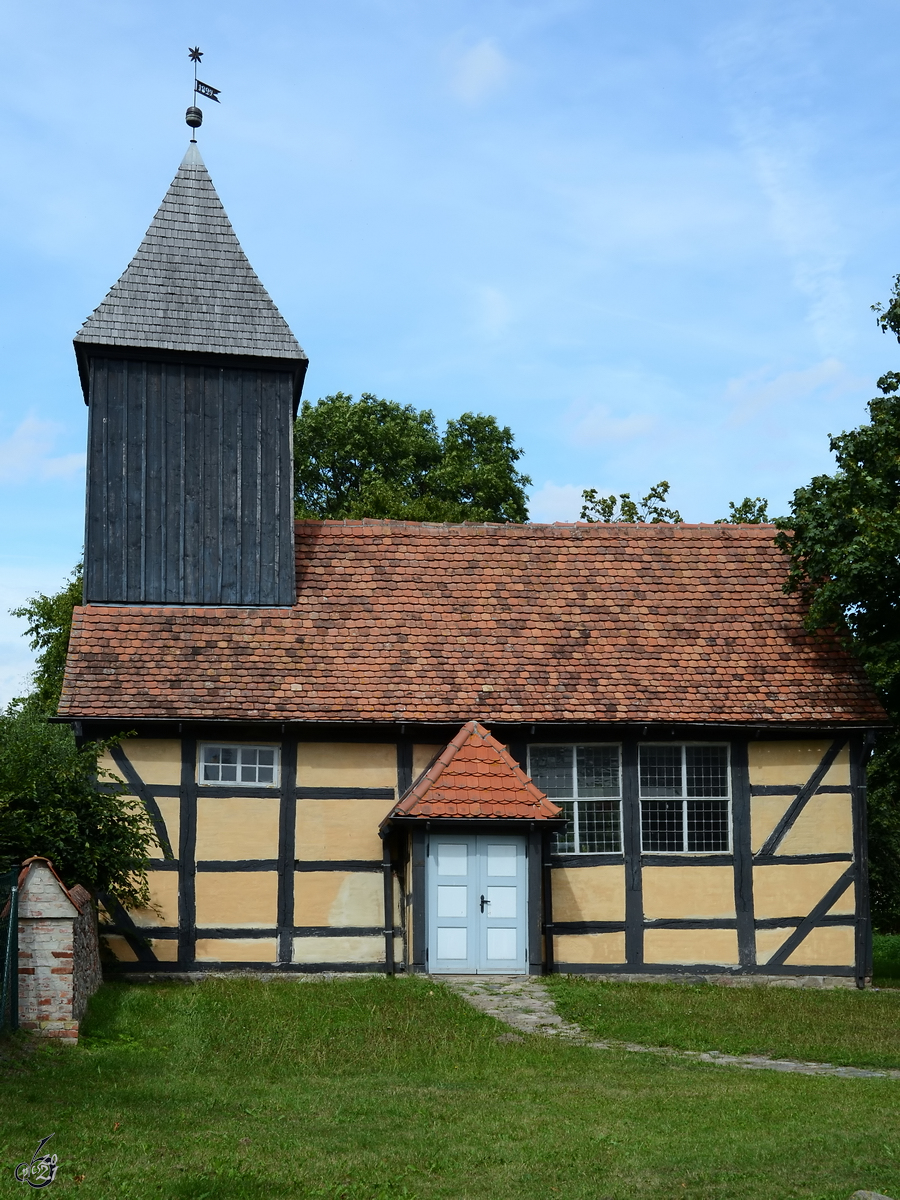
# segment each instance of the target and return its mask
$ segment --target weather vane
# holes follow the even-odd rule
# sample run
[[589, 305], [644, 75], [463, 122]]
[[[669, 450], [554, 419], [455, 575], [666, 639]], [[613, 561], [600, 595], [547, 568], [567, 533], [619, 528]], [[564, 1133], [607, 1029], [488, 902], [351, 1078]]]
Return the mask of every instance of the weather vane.
[[[203, 116], [201, 110], [196, 104], [197, 95], [203, 96], [218, 103], [220, 90], [215, 88], [210, 85], [199, 80], [197, 76], [198, 65], [202, 57], [202, 51], [197, 47], [189, 48], [189, 57], [194, 65], [194, 84], [192, 105], [187, 108], [185, 121], [192, 130], [196, 130], [202, 123]], [[192, 137], [192, 142], [196, 142], [196, 138]]]

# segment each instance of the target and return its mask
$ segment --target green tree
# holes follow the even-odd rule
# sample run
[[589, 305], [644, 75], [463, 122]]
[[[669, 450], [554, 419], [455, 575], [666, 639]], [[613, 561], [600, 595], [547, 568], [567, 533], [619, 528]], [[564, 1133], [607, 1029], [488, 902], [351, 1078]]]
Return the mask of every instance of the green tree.
[[433, 521], [527, 521], [526, 489], [532, 481], [515, 468], [523, 452], [515, 446], [511, 429], [498, 426], [494, 417], [469, 413], [449, 422], [442, 437], [431, 412], [364, 394], [357, 401], [341, 392], [312, 403], [304, 401], [294, 429], [295, 515], [308, 519], [379, 518]]
[[22, 606], [11, 611], [13, 615], [27, 619], [29, 623], [26, 632], [31, 648], [39, 651], [32, 679], [32, 689], [24, 703], [30, 708], [47, 715], [55, 715], [61, 692], [74, 608], [82, 603], [83, 584], [82, 579], [82, 565], [78, 564], [61, 590], [50, 596], [39, 593]]
[[120, 780], [97, 767], [99, 758], [111, 742], [78, 744], [70, 727], [47, 720], [57, 712], [74, 610], [82, 601], [82, 572], [79, 564], [57, 594], [38, 594], [13, 613], [28, 620], [26, 635], [38, 653], [30, 693], [0, 713], [0, 863], [17, 863], [34, 854], [50, 858], [67, 885], [79, 883], [93, 892], [109, 892], [128, 906], [144, 906], [149, 900], [146, 864], [154, 832], [149, 817], [123, 798]]
[[767, 510], [768, 504], [767, 500], [761, 497], [746, 497], [739, 503], [729, 502], [730, 516], [716, 520], [716, 524], [726, 523], [737, 524], [760, 524], [769, 523], [770, 519]]
[[[829, 440], [838, 465], [833, 475], [820, 475], [794, 493], [790, 516], [775, 521], [780, 530], [776, 539], [791, 561], [786, 591], [799, 593], [808, 604], [807, 627], [811, 630], [833, 627], [863, 663], [893, 720], [900, 718], [900, 394], [900, 374], [890, 371], [877, 382], [882, 395], [869, 402], [870, 422]], [[870, 842], [873, 918], [882, 932], [900, 932], [900, 736], [896, 730], [881, 737], [869, 770]], [[900, 335], [900, 296], [896, 280], [894, 298], [882, 317], [882, 325]]]
[[16, 703], [0, 715], [0, 863], [16, 864], [33, 855], [49, 857], [67, 885], [80, 884], [92, 892], [109, 892], [127, 906], [142, 907], [149, 903], [146, 863], [154, 831], [148, 815], [125, 802], [117, 779], [98, 767], [98, 759], [109, 743], [88, 743], [79, 748], [69, 727], [48, 722], [37, 710]]
[[602, 495], [595, 489], [585, 489], [582, 493], [583, 503], [579, 519], [592, 523], [682, 523], [682, 517], [678, 511], [664, 506], [670, 486], [668, 482], [663, 480], [651, 488], [647, 495], [638, 502], [633, 501], [629, 493]]

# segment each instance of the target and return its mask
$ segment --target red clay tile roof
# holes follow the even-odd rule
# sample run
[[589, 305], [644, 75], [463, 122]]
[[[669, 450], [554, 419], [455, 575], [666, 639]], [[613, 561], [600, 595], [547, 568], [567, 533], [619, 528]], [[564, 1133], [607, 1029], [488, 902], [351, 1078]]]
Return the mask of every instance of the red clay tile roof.
[[452, 740], [391, 812], [387, 820], [393, 817], [548, 820], [560, 815], [561, 809], [550, 802], [518, 766], [505, 749], [481, 724], [474, 720], [466, 723]]
[[445, 526], [373, 521], [297, 523], [298, 604], [292, 609], [93, 606], [76, 610], [60, 715], [72, 718], [186, 718], [308, 720], [331, 722], [595, 721], [668, 722], [884, 722], [886, 718], [860, 668], [831, 637], [805, 634], [798, 598], [782, 594], [787, 560], [774, 546], [772, 526], [624, 525], [620, 524]]

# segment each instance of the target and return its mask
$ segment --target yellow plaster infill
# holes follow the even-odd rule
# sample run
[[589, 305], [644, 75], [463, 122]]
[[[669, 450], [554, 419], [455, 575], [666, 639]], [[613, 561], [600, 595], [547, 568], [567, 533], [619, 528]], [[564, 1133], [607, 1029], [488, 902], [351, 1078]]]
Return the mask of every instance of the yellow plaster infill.
[[162, 962], [176, 962], [178, 958], [178, 943], [176, 939], [151, 939], [151, 947], [158, 960]]
[[644, 933], [644, 963], [737, 965], [738, 961], [737, 934], [735, 930], [714, 929], [710, 930], [658, 929], [646, 929]]
[[625, 964], [625, 937], [623, 932], [580, 935], [559, 935], [554, 938], [554, 951], [556, 963], [563, 969], [567, 963], [592, 964]]
[[852, 966], [855, 962], [855, 930], [851, 925], [814, 928], [787, 959], [786, 964], [791, 966], [836, 965]]
[[277, 871], [264, 872], [200, 872], [195, 876], [196, 922], [198, 926], [238, 928], [271, 927], [277, 922]]
[[277, 959], [276, 939], [271, 938], [259, 939], [198, 939], [196, 943], [195, 955], [197, 962], [217, 962], [221, 963], [246, 962], [275, 963]]
[[[853, 966], [855, 961], [855, 932], [853, 926], [825, 926], [811, 931], [787, 959], [785, 964], [793, 966]], [[781, 927], [774, 929], [758, 930], [756, 936], [757, 962], [764, 966], [795, 931], [794, 927]]]
[[299, 937], [293, 939], [293, 961], [297, 963], [384, 963], [385, 945], [384, 937]]
[[[806, 783], [832, 743], [828, 740], [804, 740], [800, 741], [751, 741], [748, 746], [749, 778], [751, 786], [794, 785], [801, 786]], [[845, 745], [821, 783], [829, 785], [848, 785], [850, 781], [849, 770], [849, 747]]]
[[100, 931], [101, 937], [117, 960], [123, 962], [138, 962], [137, 955], [125, 939], [125, 938], [119, 935], [109, 934], [104, 934], [101, 924]]
[[118, 768], [108, 751], [104, 751], [98, 758], [97, 763], [98, 771], [105, 772], [110, 772], [116, 775], [120, 779], [122, 778]]
[[[578, 868], [553, 868], [551, 876], [553, 915], [555, 921], [570, 921], [601, 920], [612, 921], [625, 920], [625, 881], [624, 866], [599, 866]], [[572, 959], [569, 961], [593, 961], [586, 959]]]
[[[813, 795], [776, 851], [781, 854], [824, 853], [853, 852], [853, 838], [851, 798], [848, 794], [830, 795]], [[751, 841], [754, 854], [760, 849], [793, 800], [792, 796], [756, 796], [751, 798]]]
[[795, 926], [756, 930], [756, 956], [758, 965], [765, 965], [783, 944], [795, 931]]
[[644, 916], [649, 919], [670, 918], [733, 918], [735, 914], [734, 889], [734, 874], [732, 866], [685, 866], [670, 867], [643, 867], [642, 876]]
[[179, 851], [180, 829], [180, 801], [178, 797], [158, 797], [156, 802], [164, 821], [168, 835], [172, 855], [177, 856]]
[[753, 796], [750, 801], [751, 809], [751, 844], [753, 854], [759, 851], [784, 814], [794, 798], [793, 796]]
[[372, 860], [380, 863], [382, 855], [382, 844], [378, 834], [379, 824], [391, 807], [389, 800], [297, 800], [296, 857], [302, 860]]
[[294, 923], [299, 926], [381, 926], [384, 921], [383, 879], [381, 873], [313, 872], [298, 872], [295, 877]]
[[852, 807], [850, 794], [815, 796], [810, 800], [778, 848], [780, 854], [853, 853]]
[[155, 925], [174, 926], [178, 925], [179, 915], [178, 905], [179, 897], [178, 873], [174, 871], [148, 871], [148, 879], [151, 895], [151, 907], [147, 909], [131, 910], [130, 914], [135, 924], [144, 927], [150, 927]]
[[299, 787], [386, 787], [397, 788], [397, 757], [395, 744], [365, 743], [303, 743], [298, 744], [297, 781]]
[[205, 796], [201, 790], [198, 795], [196, 856], [198, 860], [276, 859], [278, 854], [279, 797], [277, 793], [271, 797], [250, 797], [216, 798]]
[[442, 745], [421, 744], [413, 745], [413, 753], [412, 757], [413, 761], [412, 769], [413, 779], [415, 781], [429, 765], [434, 757], [443, 749]]
[[[769, 865], [753, 867], [754, 910], [756, 918], [802, 917], [809, 913], [847, 869], [848, 862], [833, 863]], [[834, 914], [852, 914], [854, 910], [854, 887], [852, 883], [830, 911]]]
[[[181, 741], [177, 739], [128, 738], [121, 743], [121, 748], [139, 777], [147, 786], [160, 785], [181, 785]], [[114, 763], [111, 769], [116, 770]]]

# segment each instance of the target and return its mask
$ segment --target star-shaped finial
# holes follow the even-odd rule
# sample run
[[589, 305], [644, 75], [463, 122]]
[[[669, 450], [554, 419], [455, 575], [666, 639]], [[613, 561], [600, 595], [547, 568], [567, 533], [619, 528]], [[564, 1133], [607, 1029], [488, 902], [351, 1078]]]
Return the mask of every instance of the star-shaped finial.
[[199, 63], [202, 57], [202, 53], [198, 46], [193, 48], [189, 48], [189, 56], [191, 61]]

